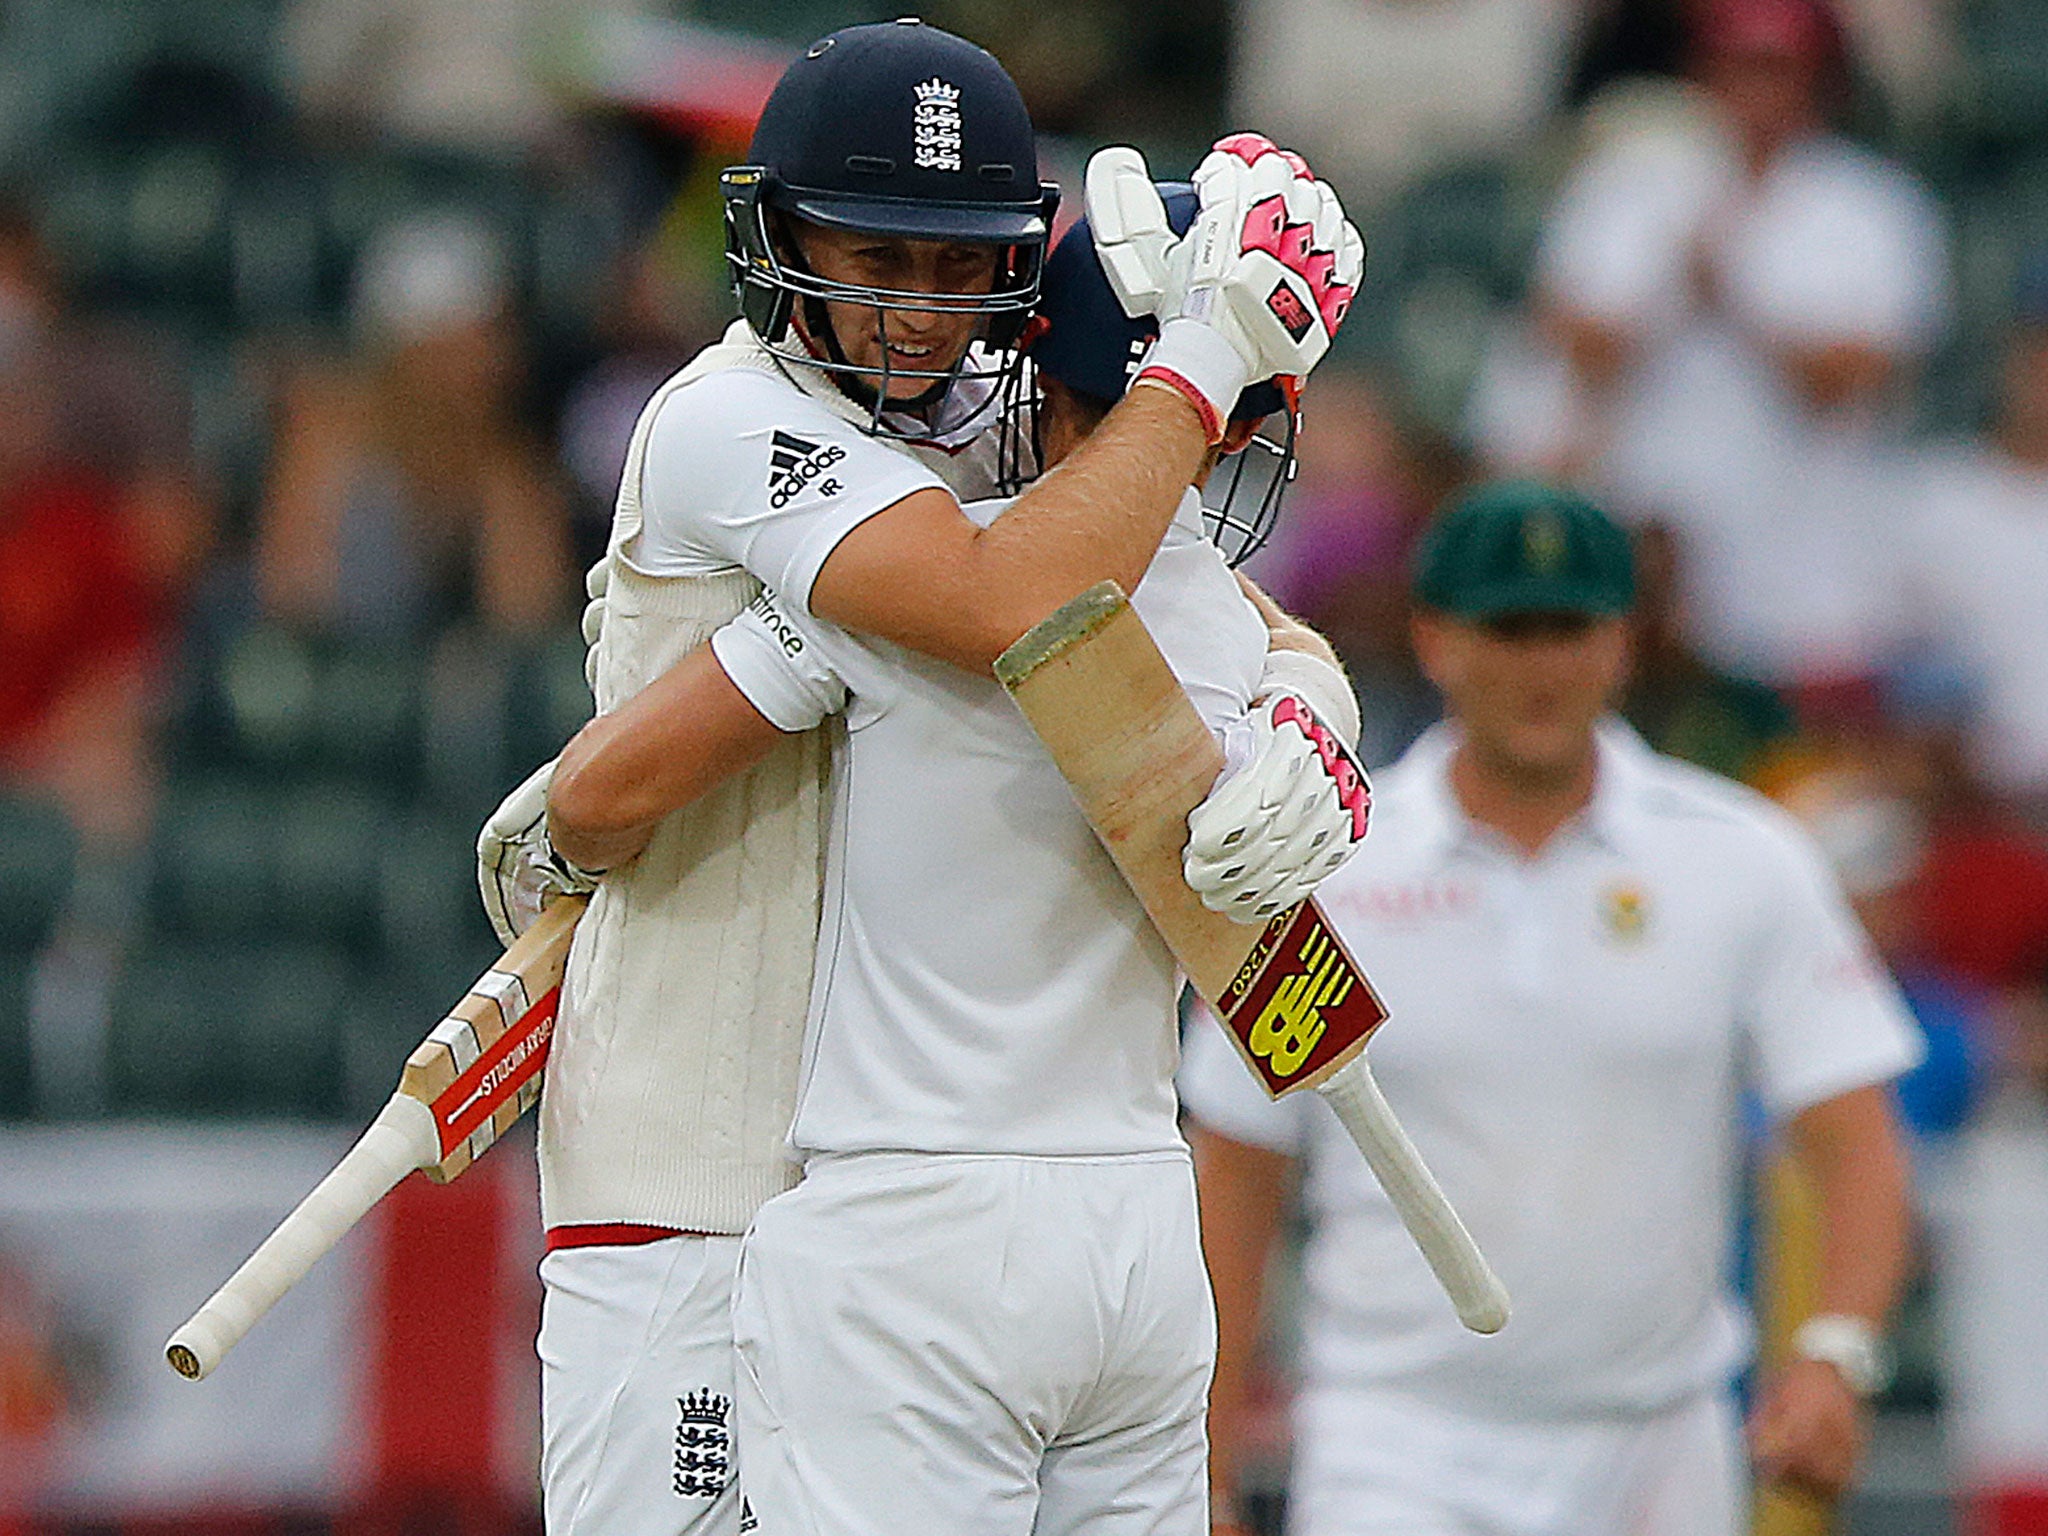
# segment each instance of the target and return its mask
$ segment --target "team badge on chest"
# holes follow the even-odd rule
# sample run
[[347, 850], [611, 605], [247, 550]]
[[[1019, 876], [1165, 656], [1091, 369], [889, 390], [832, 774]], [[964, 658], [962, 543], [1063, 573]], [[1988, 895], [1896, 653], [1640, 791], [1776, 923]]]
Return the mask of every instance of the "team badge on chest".
[[916, 84], [913, 126], [914, 164], [920, 168], [956, 172], [962, 169], [963, 128], [958, 88], [935, 77]]
[[1637, 944], [1646, 936], [1649, 920], [1649, 904], [1643, 889], [1634, 882], [1611, 883], [1601, 892], [1598, 903], [1601, 930], [1610, 941], [1620, 944]]

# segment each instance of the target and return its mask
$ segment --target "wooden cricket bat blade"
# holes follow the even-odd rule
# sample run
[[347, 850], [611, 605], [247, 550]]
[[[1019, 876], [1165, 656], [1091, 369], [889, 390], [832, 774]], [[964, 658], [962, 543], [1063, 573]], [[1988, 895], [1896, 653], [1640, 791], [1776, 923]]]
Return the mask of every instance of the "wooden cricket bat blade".
[[588, 899], [568, 896], [553, 903], [473, 986], [407, 1059], [398, 1089], [340, 1162], [166, 1343], [166, 1360], [177, 1373], [193, 1381], [203, 1379], [293, 1285], [401, 1180], [416, 1168], [439, 1183], [457, 1177], [536, 1100], [550, 1045], [571, 937]]

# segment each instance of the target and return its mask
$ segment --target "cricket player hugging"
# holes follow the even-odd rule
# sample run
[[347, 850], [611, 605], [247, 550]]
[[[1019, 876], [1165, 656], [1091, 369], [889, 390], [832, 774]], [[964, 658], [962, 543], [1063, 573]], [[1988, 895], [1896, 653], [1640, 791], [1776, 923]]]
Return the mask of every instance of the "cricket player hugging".
[[[1265, 141], [1239, 135], [1203, 162], [1194, 234], [1176, 237], [1134, 154], [1114, 155], [1090, 184], [1103, 260], [1163, 321], [1137, 382], [1078, 447], [1094, 415], [1041, 411], [1039, 437], [1062, 465], [1006, 506], [957, 499], [972, 484], [1038, 288], [1054, 195], [1038, 185], [1029, 123], [1012, 82], [985, 52], [929, 27], [907, 21], [835, 32], [789, 68], [763, 115], [749, 159], [725, 175], [728, 244], [744, 319], [649, 402], [629, 451], [595, 626], [596, 720], [494, 815], [479, 844], [486, 903], [509, 932], [555, 891], [596, 888], [572, 950], [542, 1111], [544, 1486], [550, 1532], [737, 1531], [747, 1517], [729, 1478], [734, 1391], [749, 1497], [767, 1531], [1205, 1530], [1202, 1415], [1213, 1332], [1186, 1153], [1174, 1125], [1174, 968], [1042, 753], [986, 674], [997, 652], [1071, 595], [1105, 578], [1133, 588], [1214, 724], [1238, 723], [1237, 782], [1273, 783], [1254, 819], [1201, 828], [1219, 856], [1190, 866], [1210, 902], [1250, 917], [1293, 899], [1350, 849], [1349, 818], [1305, 733], [1257, 709], [1268, 630], [1202, 536], [1189, 487], [1222, 444], [1247, 381], [1306, 374], [1329, 346], [1363, 255], [1330, 190]], [[731, 1306], [742, 1233], [765, 1200], [737, 1302], [745, 1367], [735, 1384]], [[1343, 726], [1346, 689], [1288, 676]]]

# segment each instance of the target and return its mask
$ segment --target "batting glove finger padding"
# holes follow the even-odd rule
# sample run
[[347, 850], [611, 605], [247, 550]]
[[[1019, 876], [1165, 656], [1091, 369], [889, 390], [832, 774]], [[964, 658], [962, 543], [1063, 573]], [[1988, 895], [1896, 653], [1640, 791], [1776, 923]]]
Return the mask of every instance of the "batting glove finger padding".
[[610, 557], [608, 553], [589, 569], [585, 577], [585, 588], [588, 599], [581, 618], [581, 634], [586, 647], [584, 670], [587, 686], [595, 697], [596, 690], [597, 655], [595, 651], [602, 633], [610, 573]]
[[1165, 207], [1141, 152], [1126, 146], [1111, 146], [1092, 156], [1086, 169], [1084, 199], [1098, 260], [1127, 317], [1133, 318], [1161, 313], [1168, 279], [1168, 255], [1180, 239], [1172, 232]]
[[1354, 753], [1299, 695], [1283, 692], [1268, 697], [1251, 715], [1252, 741], [1249, 762], [1218, 785], [1188, 817], [1190, 837], [1183, 856], [1184, 877], [1208, 908], [1247, 923], [1260, 922], [1304, 899], [1352, 854], [1367, 832], [1370, 802], [1369, 782]]
[[507, 947], [559, 896], [572, 893], [585, 894], [595, 889], [598, 876], [563, 859], [548, 841], [546, 821], [547, 795], [557, 760], [549, 760], [512, 791], [487, 820], [479, 834], [477, 846], [479, 888], [485, 910], [498, 937]]
[[1364, 249], [1331, 187], [1315, 179], [1301, 158], [1256, 135], [1239, 133], [1221, 141], [1194, 173], [1200, 204], [1194, 223], [1178, 242], [1158, 238], [1165, 215], [1154, 190], [1138, 191], [1145, 163], [1133, 150], [1103, 151], [1090, 166], [1090, 223], [1099, 197], [1114, 234], [1107, 240], [1098, 232], [1098, 251], [1126, 309], [1154, 293], [1162, 332], [1138, 374], [1183, 392], [1201, 413], [1212, 441], [1218, 441], [1243, 384], [1282, 375], [1300, 379], [1320, 361], [1345, 315], [1362, 273]]

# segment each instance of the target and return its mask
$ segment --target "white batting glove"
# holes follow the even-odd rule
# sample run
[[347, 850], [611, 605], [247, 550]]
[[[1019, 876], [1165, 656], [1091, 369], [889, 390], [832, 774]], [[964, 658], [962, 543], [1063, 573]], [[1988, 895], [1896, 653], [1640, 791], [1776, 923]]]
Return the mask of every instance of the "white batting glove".
[[1370, 784], [1351, 747], [1296, 693], [1279, 691], [1253, 709], [1244, 765], [1226, 776], [1188, 816], [1190, 836], [1183, 857], [1184, 877], [1208, 908], [1245, 923], [1259, 923], [1299, 903], [1350, 857], [1368, 832]]
[[581, 619], [581, 634], [586, 646], [584, 670], [587, 685], [595, 698], [597, 685], [597, 646], [602, 634], [610, 572], [610, 557], [609, 552], [590, 568], [585, 577], [587, 600]]
[[1200, 410], [1212, 441], [1220, 440], [1231, 409], [1246, 381], [1305, 376], [1325, 354], [1363, 275], [1364, 245], [1330, 186], [1315, 179], [1304, 161], [1256, 134], [1237, 134], [1221, 140], [1195, 173], [1201, 208], [1185, 237], [1175, 237], [1142, 155], [1124, 146], [1101, 150], [1088, 164], [1085, 201], [1098, 257], [1127, 315], [1157, 314], [1162, 334], [1138, 373], [1178, 389]]
[[508, 947], [559, 895], [588, 893], [596, 888], [600, 872], [588, 871], [559, 856], [548, 840], [546, 821], [547, 794], [558, 760], [549, 760], [512, 791], [487, 820], [480, 833], [477, 845], [479, 887], [486, 913], [500, 940]]

